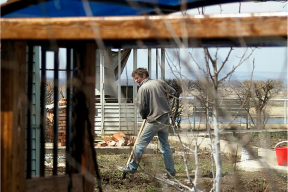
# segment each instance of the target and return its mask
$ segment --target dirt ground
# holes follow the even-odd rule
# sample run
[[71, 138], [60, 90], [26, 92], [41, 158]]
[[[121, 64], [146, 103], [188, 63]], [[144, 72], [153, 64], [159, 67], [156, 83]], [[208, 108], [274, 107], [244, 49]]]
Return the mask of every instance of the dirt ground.
[[[161, 154], [147, 154], [143, 155], [138, 172], [133, 175], [128, 175], [124, 180], [122, 177], [122, 173], [116, 169], [117, 165], [122, 166], [126, 165], [129, 154], [111, 154], [109, 155], [97, 154], [97, 161], [100, 168], [101, 178], [103, 190], [108, 192], [112, 192], [116, 191], [121, 192], [137, 192], [180, 191], [188, 191], [186, 187], [193, 187], [187, 178], [186, 167], [184, 162], [183, 151], [179, 143], [171, 140], [171, 145], [175, 152], [173, 153], [175, 164], [175, 168], [177, 172], [175, 179], [171, 179], [165, 182], [162, 176], [164, 174], [165, 170]], [[235, 192], [239, 191], [256, 192], [282, 192], [287, 191], [287, 174], [282, 174], [272, 170], [268, 170], [265, 172], [246, 172], [238, 169], [235, 165], [236, 162], [240, 161], [240, 156], [233, 157], [222, 154], [222, 174], [221, 191], [226, 192]], [[213, 183], [213, 177], [212, 170], [216, 170], [214, 166], [212, 169], [210, 151], [206, 150], [199, 150], [198, 154], [199, 166], [197, 184], [197, 188], [201, 190], [207, 192], [211, 190]], [[256, 146], [260, 145], [262, 140], [269, 141], [270, 144], [268, 148], [273, 147], [274, 143], [287, 139], [286, 132], [279, 132], [275, 133], [266, 133], [264, 134], [250, 133], [251, 140], [249, 144]], [[195, 159], [193, 154], [186, 151], [187, 162], [190, 177], [192, 181], [195, 179]], [[222, 139], [227, 139], [231, 138], [231, 134], [221, 135]], [[234, 136], [240, 139], [245, 135], [242, 134], [234, 134]], [[46, 174], [52, 171], [50, 169], [46, 169]], [[58, 170], [64, 172], [65, 168]], [[98, 191], [97, 186], [95, 186], [95, 191]], [[161, 179], [162, 181], [158, 180], [157, 178]]]
[[[164, 178], [162, 176], [165, 171], [161, 154], [145, 155], [144, 154], [141, 162], [141, 168], [137, 173], [132, 176], [127, 176], [127, 179], [122, 179], [122, 173], [116, 169], [116, 165], [125, 166], [128, 158], [128, 154], [122, 154], [118, 155], [98, 155], [98, 161], [101, 172], [104, 191], [132, 191], [178, 191], [174, 186], [158, 180], [154, 177]], [[226, 192], [242, 191], [261, 192], [276, 192], [287, 191], [287, 175], [278, 173], [274, 171], [270, 170], [266, 172], [247, 172], [239, 170], [235, 167], [235, 162], [240, 160], [239, 155], [237, 158], [225, 155], [222, 155], [222, 161], [223, 167], [222, 176], [221, 191]], [[211, 156], [209, 151], [199, 150], [199, 176], [197, 184], [198, 189], [205, 191], [210, 191], [213, 184], [213, 178], [211, 164]], [[174, 184], [180, 189], [184, 190], [183, 185], [191, 188], [191, 183], [188, 182], [185, 164], [183, 160], [183, 153], [180, 145], [176, 142], [171, 142], [171, 145], [175, 150], [174, 156], [175, 166], [177, 173], [175, 180], [169, 180], [180, 184]], [[268, 133], [264, 135], [266, 139], [270, 138], [270, 143], [277, 142], [287, 138], [286, 132], [282, 133]], [[187, 152], [187, 157], [189, 173], [193, 182], [195, 176], [193, 170], [195, 170], [195, 164], [194, 155]], [[259, 140], [263, 139], [263, 134], [259, 134], [251, 133], [252, 140], [250, 144], [257, 146], [259, 145]], [[244, 136], [240, 134], [235, 136], [240, 138]], [[225, 134], [221, 137], [225, 138]]]

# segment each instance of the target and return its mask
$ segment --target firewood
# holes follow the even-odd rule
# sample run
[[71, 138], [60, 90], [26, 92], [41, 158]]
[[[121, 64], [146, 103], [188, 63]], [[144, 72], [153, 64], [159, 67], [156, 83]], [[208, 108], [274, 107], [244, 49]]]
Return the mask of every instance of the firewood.
[[128, 141], [127, 146], [134, 146], [136, 139], [133, 137], [131, 137]]
[[108, 146], [108, 144], [104, 141], [100, 142], [96, 144], [97, 147], [101, 147]]
[[126, 137], [126, 135], [121, 131], [120, 130], [119, 135], [122, 137]]
[[117, 142], [117, 146], [120, 147], [121, 146], [125, 146], [125, 138], [123, 138]]
[[112, 137], [106, 137], [105, 136], [104, 141], [108, 141], [113, 140]]
[[107, 141], [108, 145], [111, 146], [116, 146], [117, 144], [118, 143], [112, 140], [109, 141]]
[[123, 139], [123, 137], [118, 133], [114, 134], [113, 133], [112, 139], [117, 142]]

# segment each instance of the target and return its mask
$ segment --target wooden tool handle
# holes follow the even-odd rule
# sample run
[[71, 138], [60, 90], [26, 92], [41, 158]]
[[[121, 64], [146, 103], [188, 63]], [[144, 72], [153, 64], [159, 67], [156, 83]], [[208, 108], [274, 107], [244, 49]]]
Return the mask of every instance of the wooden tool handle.
[[131, 153], [127, 162], [127, 166], [131, 160], [133, 156], [134, 151], [136, 146], [137, 141], [141, 134], [145, 125], [147, 120], [145, 119], [144, 119], [141, 127], [137, 136], [136, 140], [132, 149]]

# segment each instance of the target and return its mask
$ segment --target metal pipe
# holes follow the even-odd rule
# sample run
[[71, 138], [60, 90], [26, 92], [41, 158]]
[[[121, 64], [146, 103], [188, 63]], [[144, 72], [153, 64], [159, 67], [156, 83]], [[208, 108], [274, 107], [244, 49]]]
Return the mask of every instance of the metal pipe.
[[105, 80], [104, 61], [105, 63], [104, 58], [105, 58], [104, 55], [104, 50], [100, 50], [100, 95], [101, 111], [101, 132], [102, 136], [103, 136], [105, 132], [104, 128], [105, 130], [105, 123], [104, 114], [105, 116], [104, 112], [105, 110], [104, 111], [105, 104], [104, 106], [105, 98], [105, 92], [104, 88]]
[[118, 96], [119, 112], [119, 132], [121, 129], [121, 49], [118, 49]]
[[66, 62], [66, 82], [66, 103], [67, 101], [66, 108], [66, 170], [65, 170], [69, 177], [68, 192], [71, 192], [72, 190], [72, 144], [72, 126], [71, 119], [72, 121], [71, 94], [71, 85], [72, 87], [71, 78], [71, 72], [72, 64], [71, 53], [72, 49], [69, 47], [68, 49], [67, 47]]
[[150, 74], [150, 78], [152, 74], [151, 73], [151, 48], [148, 48], [148, 73]]
[[121, 103], [121, 49], [118, 49], [118, 103]]
[[285, 100], [284, 103], [284, 122], [287, 126], [287, 100]]
[[[58, 69], [58, 71], [65, 71], [66, 73], [67, 69]], [[45, 69], [45, 71], [54, 71], [54, 69]], [[42, 68], [39, 70], [44, 70]], [[72, 71], [74, 70], [69, 70]]]
[[66, 76], [67, 80], [66, 87], [66, 103], [67, 101], [66, 108], [66, 154], [68, 154], [66, 157], [66, 174], [71, 174], [71, 167], [72, 161], [71, 157], [72, 155], [71, 151], [72, 129], [71, 119], [72, 115], [71, 104], [71, 66], [72, 62], [71, 57], [71, 53], [72, 49], [71, 48], [67, 48], [66, 61]]
[[54, 132], [53, 149], [53, 175], [57, 175], [58, 149], [58, 101], [59, 93], [58, 95], [59, 79], [59, 70], [58, 72], [59, 66], [59, 53], [58, 48], [55, 52], [54, 50], [54, 70], [55, 68], [54, 75], [54, 124], [53, 128]]
[[45, 159], [45, 137], [46, 119], [45, 111], [46, 107], [46, 69], [46, 50], [42, 45], [41, 50], [41, 68], [43, 69], [41, 72], [41, 84], [40, 103], [40, 176], [43, 177], [45, 176], [45, 167], [44, 163]]
[[159, 63], [158, 58], [159, 60], [158, 56], [159, 58], [158, 52], [158, 48], [156, 48], [156, 79], [158, 79], [158, 61]]
[[32, 111], [32, 104], [33, 80], [33, 47], [32, 45], [28, 45], [28, 88], [27, 93], [28, 101], [27, 120], [27, 149], [26, 168], [26, 178], [29, 179], [31, 178], [31, 173], [32, 151], [32, 121], [31, 117]]
[[164, 82], [165, 80], [165, 49], [163, 48], [161, 48], [161, 78]]
[[[134, 111], [134, 133], [137, 133], [138, 126], [137, 121], [137, 109], [135, 101], [135, 99], [137, 92], [137, 86], [135, 81], [133, 79], [133, 95]], [[137, 49], [133, 49], [133, 69], [134, 71], [137, 67]]]

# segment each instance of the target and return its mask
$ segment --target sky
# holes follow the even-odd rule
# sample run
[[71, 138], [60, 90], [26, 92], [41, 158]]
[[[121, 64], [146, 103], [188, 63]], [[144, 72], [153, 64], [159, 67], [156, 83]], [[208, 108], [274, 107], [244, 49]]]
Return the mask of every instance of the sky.
[[[269, 48], [261, 47], [256, 49], [250, 59], [238, 68], [237, 71], [242, 72], [251, 71], [251, 64], [254, 58], [255, 60], [255, 71], [264, 72], [279, 72], [283, 71], [287, 73], [287, 47], [275, 47]], [[250, 2], [248, 3], [241, 3], [241, 13], [250, 13], [271, 12], [287, 12], [287, 2]], [[223, 13], [227, 14], [232, 13], [239, 13], [239, 3], [232, 3], [230, 4], [224, 4], [220, 6], [212, 6], [205, 8], [205, 14], [214, 14]], [[235, 56], [241, 56], [245, 49], [236, 49], [234, 53]], [[188, 10], [187, 13], [193, 15], [199, 13], [199, 9]], [[223, 51], [223, 56], [224, 58], [228, 51]]]
[[[283, 73], [287, 74], [287, 47], [260, 47], [255, 49], [251, 57], [236, 70], [236, 72], [251, 73], [254, 59], [255, 67], [254, 72], [257, 73], [272, 73]], [[249, 2], [241, 3], [241, 13], [272, 12], [287, 12], [287, 2], [256, 2]], [[198, 73], [198, 72], [191, 58], [190, 54], [192, 53], [194, 58], [200, 65], [204, 63], [203, 54], [203, 48], [195, 48], [193, 49], [189, 48], [187, 49], [183, 49], [179, 52], [183, 61], [188, 62], [189, 66], [194, 66], [193, 69], [194, 73]], [[222, 13], [226, 14], [231, 13], [239, 13], [239, 3], [232, 3], [230, 4], [224, 4], [220, 7], [219, 5], [206, 7], [204, 11], [207, 14], [218, 14]], [[245, 48], [234, 48], [234, 49], [229, 59], [229, 66], [231, 67], [239, 62], [239, 58], [243, 55]], [[138, 67], [147, 67], [148, 59], [148, 55], [147, 50], [138, 50]], [[229, 48], [220, 48], [218, 56], [219, 62], [222, 62], [226, 57]], [[156, 78], [155, 72], [156, 64], [155, 49], [152, 49], [152, 78]], [[61, 49], [60, 52], [60, 68], [65, 68], [66, 63], [65, 54], [65, 50]], [[133, 57], [131, 54], [127, 64], [127, 70], [129, 78], [133, 67]], [[47, 53], [47, 68], [53, 68], [53, 53]], [[187, 14], [192, 15], [200, 14], [198, 9], [192, 9], [187, 11]], [[177, 63], [174, 57], [173, 50], [167, 48], [167, 52], [172, 60]], [[171, 75], [166, 61], [166, 77]], [[182, 72], [190, 70], [182, 66]], [[122, 78], [126, 78], [125, 70], [122, 74]], [[212, 52], [216, 50], [212, 48], [209, 50]], [[1, 0], [2, 4], [6, 0]], [[227, 67], [226, 71], [229, 71], [229, 67]], [[60, 77], [65, 73], [60, 73]], [[252, 51], [250, 47], [248, 51]], [[175, 14], [181, 14], [180, 12]]]
[[[283, 78], [283, 73], [287, 80], [287, 47], [260, 47], [255, 49], [253, 53], [250, 58], [239, 67], [237, 68], [236, 72], [241, 73], [246, 73], [251, 74], [253, 67], [253, 59], [254, 61], [254, 74], [263, 75], [266, 73], [274, 73], [275, 77]], [[273, 12], [287, 12], [287, 2], [246, 2], [241, 4], [241, 13], [250, 13]], [[239, 12], [239, 3], [233, 3], [229, 4], [224, 4], [220, 7], [219, 5], [206, 7], [204, 11], [206, 15], [207, 14], [218, 14], [222, 13], [226, 14]], [[203, 53], [203, 48], [198, 48], [194, 49], [188, 48], [188, 49], [180, 51], [180, 55], [185, 55], [182, 57], [183, 61], [188, 61], [192, 67], [193, 63], [191, 60], [190, 53], [193, 53], [194, 57], [199, 64], [204, 64]], [[231, 67], [239, 62], [238, 58], [242, 56], [246, 48], [234, 48], [227, 65]], [[148, 58], [148, 54], [146, 50], [138, 50], [138, 66], [142, 66], [147, 67]], [[219, 62], [224, 61], [228, 52], [229, 48], [220, 48], [218, 56]], [[187, 14], [191, 15], [195, 15], [199, 14], [199, 9], [192, 9], [187, 11]], [[127, 66], [130, 70], [132, 65], [133, 67], [133, 60], [130, 56]], [[155, 54], [152, 56], [152, 68], [157, 68], [153, 65], [156, 59]], [[184, 72], [188, 70], [184, 66], [181, 71]], [[197, 73], [195, 67], [193, 69], [195, 73]], [[216, 49], [210, 48], [211, 52]], [[175, 57], [173, 61], [177, 63]], [[227, 67], [226, 71], [229, 71], [229, 67]], [[152, 79], [156, 76], [152, 74]], [[252, 51], [250, 47], [248, 51]], [[170, 68], [166, 66], [166, 70]], [[172, 59], [173, 58], [173, 54], [171, 54]], [[174, 52], [170, 50], [170, 53]]]

